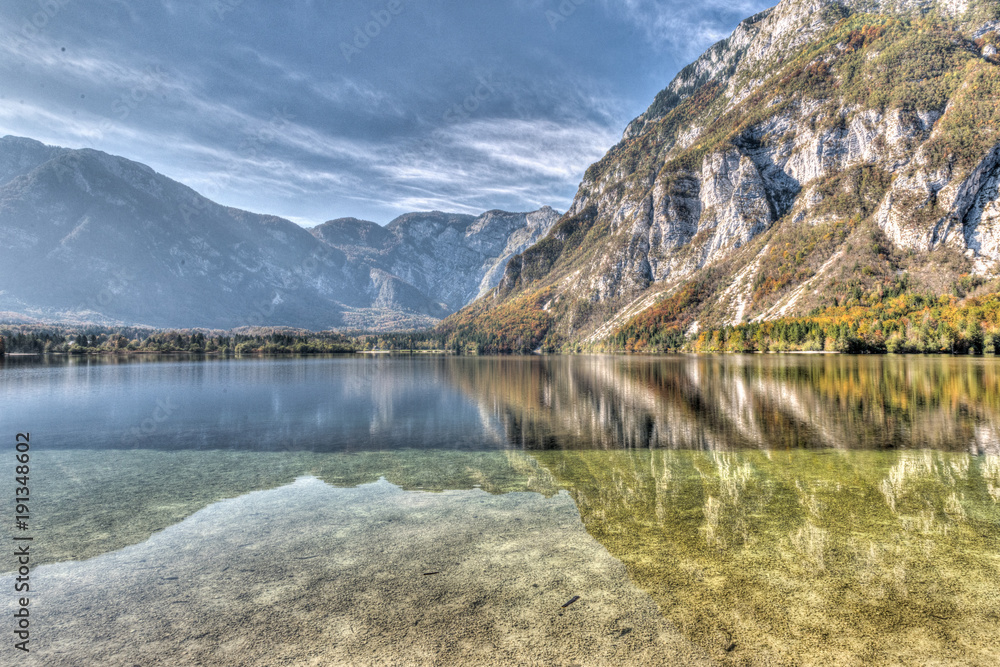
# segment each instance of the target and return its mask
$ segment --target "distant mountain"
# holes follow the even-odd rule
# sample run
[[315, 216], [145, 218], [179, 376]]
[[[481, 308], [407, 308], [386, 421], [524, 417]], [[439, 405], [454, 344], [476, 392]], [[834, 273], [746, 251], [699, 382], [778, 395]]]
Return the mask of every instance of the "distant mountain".
[[[0, 267], [0, 310], [49, 321], [143, 324], [160, 327], [230, 328], [251, 325], [281, 325], [317, 329], [366, 327], [384, 329], [429, 326], [479, 294], [469, 286], [497, 280], [498, 264], [546, 231], [559, 215], [547, 210], [534, 214], [489, 213], [477, 218], [436, 213], [407, 215], [385, 228], [368, 222], [340, 220], [310, 232], [284, 219], [221, 206], [142, 164], [89, 149], [74, 150], [52, 147], [25, 138], [0, 138]], [[468, 225], [437, 227], [431, 220], [468, 218]]]
[[492, 210], [478, 217], [437, 212], [404, 214], [383, 227], [371, 222], [348, 218], [331, 221], [312, 229], [314, 235], [345, 254], [350, 261], [362, 263], [399, 278], [440, 303], [445, 311], [454, 312], [498, 285], [508, 260], [529, 247], [548, 231], [560, 214], [547, 206], [533, 213], [512, 213]]
[[69, 150], [63, 148], [48, 146], [30, 139], [8, 136], [0, 140], [0, 184], [5, 184], [17, 177], [28, 173], [41, 164], [47, 161], [69, 152]]
[[[586, 171], [572, 207], [546, 237], [509, 262], [499, 289], [441, 326], [488, 351], [543, 349], [658, 350], [699, 339], [700, 349], [767, 349], [766, 335], [752, 326], [790, 317], [827, 317], [821, 322], [804, 324], [815, 350], [858, 337], [876, 351], [892, 340], [906, 341], [897, 349], [947, 349], [954, 332], [919, 313], [930, 300], [989, 296], [1000, 291], [1000, 7], [996, 0], [783, 0], [777, 6], [749, 18], [680, 73], [626, 129], [621, 141]], [[973, 312], [961, 327], [975, 348], [975, 327], [996, 325]], [[802, 326], [777, 333], [781, 344], [802, 345]], [[890, 308], [889, 299], [913, 298]]]

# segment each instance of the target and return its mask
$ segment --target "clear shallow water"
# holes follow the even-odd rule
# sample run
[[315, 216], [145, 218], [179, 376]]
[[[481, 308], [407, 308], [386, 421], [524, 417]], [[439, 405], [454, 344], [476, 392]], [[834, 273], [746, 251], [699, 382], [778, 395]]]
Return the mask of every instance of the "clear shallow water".
[[[994, 359], [757, 357], [498, 359], [417, 358], [37, 363], [9, 360], [0, 371], [2, 432], [32, 431], [35, 553], [37, 568], [36, 664], [97, 664], [114, 654], [118, 664], [509, 664], [513, 661], [544, 664], [994, 664], [1000, 624], [1000, 393]], [[93, 609], [103, 609], [99, 634], [94, 633]]]

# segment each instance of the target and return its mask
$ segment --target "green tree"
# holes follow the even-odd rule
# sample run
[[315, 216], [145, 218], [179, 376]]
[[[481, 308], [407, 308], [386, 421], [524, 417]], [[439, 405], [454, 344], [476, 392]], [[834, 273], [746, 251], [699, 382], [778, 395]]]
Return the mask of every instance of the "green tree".
[[985, 339], [984, 331], [980, 323], [977, 319], [970, 317], [966, 319], [963, 328], [963, 332], [964, 336], [967, 341], [970, 352], [974, 354], [980, 354], [984, 353]]
[[1000, 352], [1000, 332], [990, 331], [984, 335], [984, 352], [996, 354]]

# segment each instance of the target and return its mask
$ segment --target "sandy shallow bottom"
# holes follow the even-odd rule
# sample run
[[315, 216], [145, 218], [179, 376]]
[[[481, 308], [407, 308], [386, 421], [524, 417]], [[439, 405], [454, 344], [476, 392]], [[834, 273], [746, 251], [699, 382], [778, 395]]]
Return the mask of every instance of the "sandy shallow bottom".
[[[631, 583], [624, 567], [585, 531], [574, 502], [567, 494], [510, 493], [497, 496], [478, 490], [435, 493], [405, 491], [384, 480], [354, 488], [335, 488], [310, 475], [288, 485], [215, 503], [138, 544], [85, 561], [47, 564], [32, 571], [32, 653], [16, 663], [49, 667], [91, 665], [511, 665], [709, 665], [708, 657], [665, 620], [650, 596]], [[0, 576], [0, 589], [12, 590], [12, 575]], [[4, 596], [3, 615], [8, 618], [14, 601]]]

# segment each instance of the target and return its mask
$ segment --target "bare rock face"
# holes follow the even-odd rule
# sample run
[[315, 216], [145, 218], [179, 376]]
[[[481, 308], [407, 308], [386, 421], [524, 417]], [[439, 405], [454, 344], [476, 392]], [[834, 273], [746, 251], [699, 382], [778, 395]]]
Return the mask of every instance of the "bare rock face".
[[[990, 222], [996, 201], [996, 185], [1000, 175], [1000, 143], [989, 151], [971, 172], [957, 174], [947, 166], [935, 167], [921, 165], [913, 173], [897, 179], [878, 213], [878, 223], [896, 245], [903, 248], [928, 249], [946, 245], [968, 252], [969, 256], [981, 259], [982, 267], [1000, 260], [1000, 253], [995, 243], [987, 241], [993, 234]], [[920, 155], [917, 162], [926, 164], [926, 156]], [[982, 228], [984, 212], [986, 216], [986, 225]]]
[[530, 247], [546, 234], [559, 219], [560, 213], [547, 206], [535, 212], [524, 214], [512, 214], [500, 211], [491, 211], [480, 217], [469, 230], [466, 236], [467, 243], [483, 255], [482, 262], [475, 274], [482, 273], [475, 296], [471, 291], [466, 293], [466, 303], [492, 290], [499, 284], [509, 260]]
[[664, 280], [674, 269], [673, 252], [689, 244], [698, 231], [703, 209], [701, 194], [701, 179], [692, 173], [681, 173], [669, 178], [661, 178], [657, 180], [653, 190], [650, 214], [643, 216], [636, 222], [634, 234], [648, 239], [648, 259], [652, 280]]
[[993, 173], [982, 182], [980, 189], [968, 211], [964, 221], [964, 233], [966, 246], [979, 257], [996, 258], [1000, 257], [1000, 190], [1000, 171], [994, 169]]
[[702, 191], [703, 216], [699, 228], [712, 231], [711, 239], [705, 248], [703, 257], [705, 262], [710, 262], [731, 248], [738, 248], [762, 231], [774, 221], [775, 217], [768, 200], [768, 192], [761, 174], [752, 160], [734, 150], [723, 154], [715, 154], [706, 158], [702, 171], [702, 181], [705, 185]]
[[[829, 233], [798, 249], [786, 239], [809, 237], [808, 229], [829, 224], [877, 230], [899, 251], [957, 251], [969, 259], [968, 270], [990, 274], [1000, 269], [1000, 116], [995, 101], [1000, 92], [1000, 65], [995, 56], [1000, 39], [1000, 9], [985, 0], [787, 0], [749, 19], [681, 72], [625, 130], [621, 142], [587, 171], [571, 208], [555, 228], [544, 258], [526, 252], [523, 261], [513, 261], [494, 302], [528, 290], [551, 289], [548, 308], [558, 340], [593, 340], [687, 284], [698, 283], [698, 308], [708, 308], [717, 324], [790, 314], [830, 280], [818, 280], [852, 259], [851, 241], [838, 248]], [[763, 306], [751, 299], [751, 287], [761, 284], [762, 259], [781, 234], [784, 271], [806, 282], [775, 281], [785, 300]], [[590, 234], [567, 234], [559, 230], [585, 216]], [[546, 275], [520, 273], [520, 266], [551, 266]], [[885, 266], [874, 271], [888, 276], [899, 271]]]
[[461, 308], [498, 284], [509, 259], [529, 247], [550, 230], [560, 214], [547, 206], [532, 213], [513, 213], [496, 210], [477, 216], [437, 212], [404, 214], [383, 227], [370, 222], [348, 219], [330, 221], [311, 230], [314, 236], [347, 255], [361, 266], [370, 267], [372, 280], [367, 292], [381, 295], [378, 307], [389, 307], [385, 295], [386, 275], [410, 286], [410, 290], [395, 289], [393, 293], [410, 295], [395, 302], [396, 307], [415, 309], [419, 312], [439, 318]]

